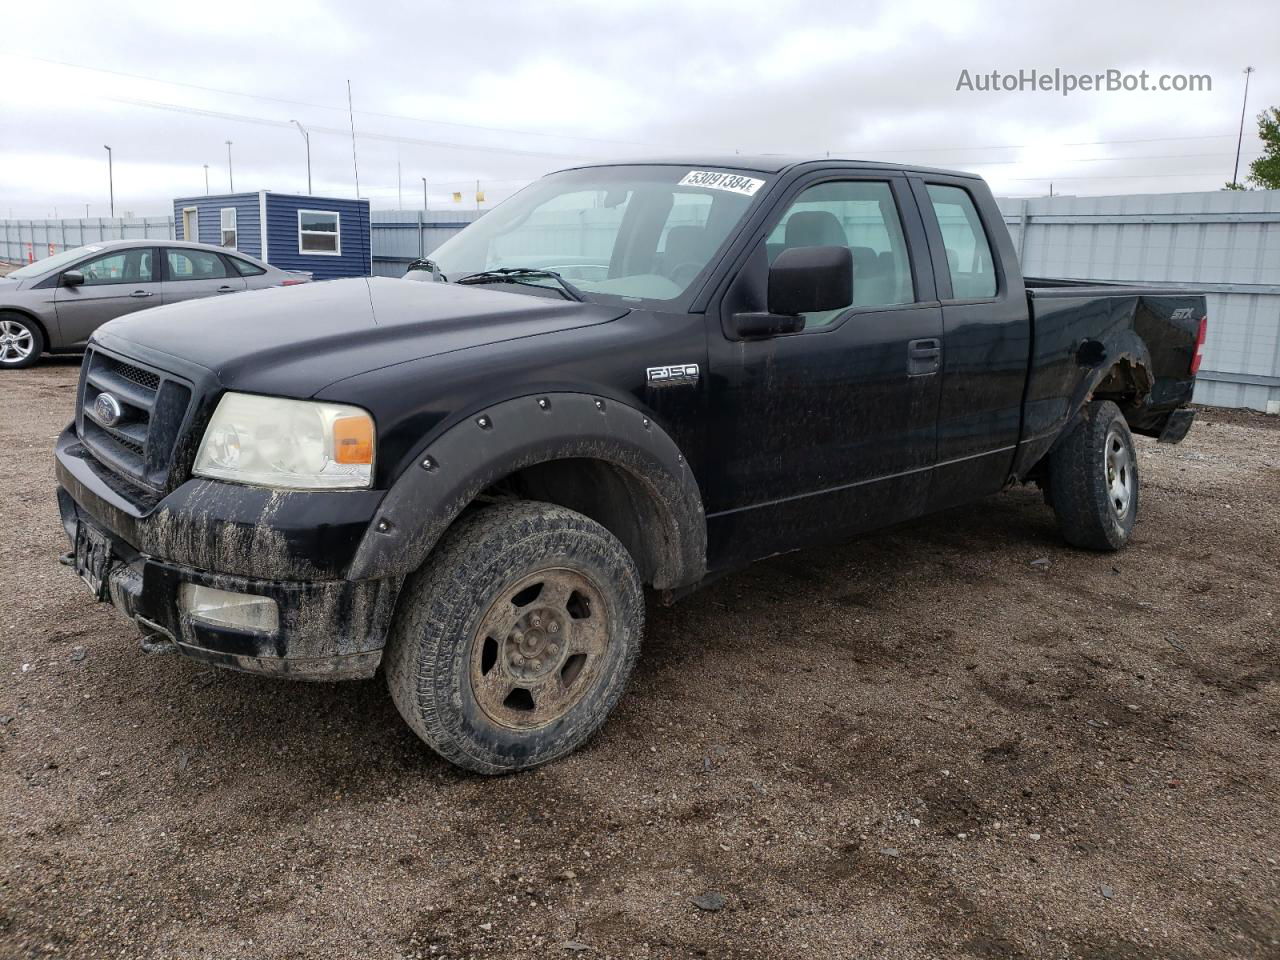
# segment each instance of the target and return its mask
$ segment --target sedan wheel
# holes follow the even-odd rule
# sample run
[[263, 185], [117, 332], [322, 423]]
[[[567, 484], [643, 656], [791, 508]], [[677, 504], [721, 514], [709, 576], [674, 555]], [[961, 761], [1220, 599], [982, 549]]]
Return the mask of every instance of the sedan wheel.
[[43, 337], [40, 331], [34, 324], [13, 315], [0, 316], [0, 367], [13, 368], [29, 367], [37, 361], [44, 347]]

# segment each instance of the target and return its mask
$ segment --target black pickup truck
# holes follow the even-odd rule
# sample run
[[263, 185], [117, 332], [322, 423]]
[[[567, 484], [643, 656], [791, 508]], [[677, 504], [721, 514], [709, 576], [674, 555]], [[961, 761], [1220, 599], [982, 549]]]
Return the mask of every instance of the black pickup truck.
[[1205, 298], [1189, 292], [1023, 278], [1000, 214], [983, 180], [955, 172], [849, 161], [729, 158], [583, 166], [544, 177], [450, 239], [405, 277], [341, 280], [150, 309], [106, 324], [95, 334], [83, 363], [76, 418], [56, 442], [59, 511], [73, 550], [65, 557], [93, 591], [140, 625], [144, 649], [175, 650], [205, 663], [299, 679], [384, 676], [401, 714], [422, 739], [455, 764], [489, 774], [528, 768], [574, 750], [601, 725], [623, 689], [641, 646], [647, 586], [667, 601], [758, 558], [855, 535], [972, 501], [1021, 482], [1040, 484], [1068, 542], [1094, 551], [1122, 548], [1138, 515], [1139, 477], [1131, 431], [1177, 443], [1191, 426], [1190, 402], [1205, 331]]

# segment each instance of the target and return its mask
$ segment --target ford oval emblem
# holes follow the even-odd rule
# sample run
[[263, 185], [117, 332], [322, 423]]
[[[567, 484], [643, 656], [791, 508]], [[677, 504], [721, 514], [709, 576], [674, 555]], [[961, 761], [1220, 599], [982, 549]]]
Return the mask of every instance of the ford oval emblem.
[[120, 421], [123, 415], [123, 410], [119, 401], [111, 393], [103, 392], [98, 395], [93, 404], [93, 411], [96, 420], [104, 426], [113, 427]]

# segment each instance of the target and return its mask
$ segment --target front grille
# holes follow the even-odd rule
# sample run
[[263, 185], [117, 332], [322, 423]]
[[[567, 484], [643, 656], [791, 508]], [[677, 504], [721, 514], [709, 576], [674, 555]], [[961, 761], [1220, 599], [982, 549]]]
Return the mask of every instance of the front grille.
[[[191, 399], [191, 387], [168, 374], [116, 357], [95, 348], [87, 352], [82, 369], [81, 401], [77, 421], [81, 440], [97, 460], [114, 473], [138, 485], [157, 492], [164, 488], [174, 448]], [[99, 398], [106, 393], [113, 402], [99, 403]]]
[[101, 360], [105, 369], [111, 373], [153, 392], [158, 390], [161, 378], [159, 374], [101, 354]]

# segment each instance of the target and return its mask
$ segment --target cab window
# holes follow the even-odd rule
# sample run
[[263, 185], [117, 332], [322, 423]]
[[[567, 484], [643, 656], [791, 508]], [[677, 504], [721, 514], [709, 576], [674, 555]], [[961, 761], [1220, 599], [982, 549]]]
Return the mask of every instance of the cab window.
[[969, 192], [957, 187], [929, 183], [926, 187], [941, 231], [952, 283], [952, 298], [959, 300], [993, 298], [997, 291], [997, 282], [990, 245]]
[[153, 278], [152, 250], [147, 248], [120, 251], [94, 258], [76, 267], [84, 276], [84, 286], [111, 284], [150, 282]]
[[[914, 302], [914, 290], [907, 248], [895, 201], [889, 183], [870, 181], [833, 181], [816, 185], [803, 191], [787, 210], [766, 241], [770, 264], [783, 250], [795, 247], [835, 245], [849, 248], [853, 258], [854, 280], [848, 307], [879, 307]], [[846, 308], [806, 316], [806, 329], [828, 325]]]

